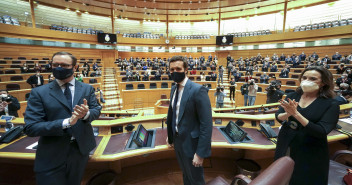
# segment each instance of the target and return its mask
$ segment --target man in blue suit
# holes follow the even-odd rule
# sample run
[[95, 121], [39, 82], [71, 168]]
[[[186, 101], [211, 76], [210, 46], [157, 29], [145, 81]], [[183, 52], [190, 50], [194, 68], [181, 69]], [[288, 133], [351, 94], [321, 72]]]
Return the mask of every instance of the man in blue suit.
[[180, 167], [183, 173], [183, 180], [185, 185], [204, 185], [204, 171], [202, 166], [204, 158], [209, 157], [211, 153], [212, 119], [211, 106], [208, 94], [207, 88], [193, 82], [187, 78], [187, 59], [181, 56], [175, 56], [170, 59], [170, 70], [172, 78], [176, 83], [171, 89], [170, 101], [172, 100], [169, 107], [167, 119], [167, 127], [168, 135], [167, 142], [170, 147], [174, 147], [177, 159]]
[[72, 54], [65, 52], [59, 52], [54, 54], [52, 58], [53, 74], [56, 80], [48, 84], [32, 89], [30, 97], [28, 100], [25, 117], [25, 133], [31, 137], [40, 137], [38, 143], [34, 167], [36, 174], [37, 185], [79, 185], [81, 181], [86, 164], [88, 160], [90, 151], [96, 147], [96, 143], [94, 137], [91, 122], [99, 117], [101, 108], [97, 103], [93, 87], [87, 84], [76, 81], [73, 75], [77, 68], [76, 64], [77, 60]]

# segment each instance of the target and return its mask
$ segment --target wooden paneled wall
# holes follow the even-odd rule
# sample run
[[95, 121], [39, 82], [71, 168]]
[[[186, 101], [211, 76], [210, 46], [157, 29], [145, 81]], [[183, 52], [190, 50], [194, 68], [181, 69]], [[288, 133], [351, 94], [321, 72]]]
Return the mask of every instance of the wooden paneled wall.
[[66, 51], [72, 53], [77, 59], [84, 58], [87, 60], [91, 58], [92, 59], [102, 59], [102, 63], [104, 67], [111, 67], [115, 66], [114, 62], [117, 55], [117, 50], [104, 50], [92, 49], [72, 48], [56, 47], [38, 46], [34, 46], [11, 44], [0, 44], [0, 58], [9, 57], [16, 59], [20, 56], [25, 57], [29, 60], [32, 58], [37, 58], [41, 59], [44, 57], [51, 58], [54, 53], [60, 51]]

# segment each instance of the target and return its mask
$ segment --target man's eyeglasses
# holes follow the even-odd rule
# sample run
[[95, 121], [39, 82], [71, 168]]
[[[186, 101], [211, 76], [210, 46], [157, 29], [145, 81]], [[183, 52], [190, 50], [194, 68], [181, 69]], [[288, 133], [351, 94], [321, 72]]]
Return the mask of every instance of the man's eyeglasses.
[[71, 64], [64, 64], [52, 63], [52, 65], [54, 68], [59, 67], [65, 68], [69, 68], [73, 65]]

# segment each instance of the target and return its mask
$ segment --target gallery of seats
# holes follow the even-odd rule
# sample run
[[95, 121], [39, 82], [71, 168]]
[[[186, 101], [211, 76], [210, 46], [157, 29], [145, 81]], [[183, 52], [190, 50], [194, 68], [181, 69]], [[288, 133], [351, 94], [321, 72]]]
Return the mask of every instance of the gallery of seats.
[[[289, 156], [273, 161], [278, 138], [266, 136], [260, 124], [266, 124], [278, 135], [281, 124], [274, 117], [280, 106], [279, 101], [269, 102], [268, 91], [279, 83], [283, 98], [300, 87], [300, 78], [303, 71], [313, 66], [321, 66], [332, 72], [335, 96], [342, 96], [342, 91], [351, 93], [352, 73], [352, 2], [348, 0], [325, 0], [303, 1], [277, 0], [199, 0], [193, 1], [158, 0], [0, 0], [0, 90], [5, 90], [19, 101], [18, 117], [10, 121], [0, 118], [0, 134], [4, 135], [9, 127], [25, 126], [27, 102], [34, 87], [28, 79], [40, 73], [44, 80], [44, 86], [53, 80], [51, 63], [53, 54], [60, 51], [72, 53], [77, 59], [78, 68], [74, 73], [76, 79], [94, 87], [96, 97], [102, 108], [99, 118], [91, 123], [97, 147], [91, 151], [81, 185], [148, 184], [176, 185], [183, 184], [183, 177], [173, 149], [166, 144], [168, 112], [172, 107], [170, 94], [175, 85], [169, 70], [171, 57], [179, 55], [185, 57], [188, 63], [187, 76], [189, 80], [205, 87], [208, 93], [212, 112], [211, 156], [203, 160], [205, 184], [288, 184], [293, 172], [294, 162]], [[22, 133], [19, 137], [7, 143], [0, 143], [0, 184], [19, 185], [33, 185], [37, 183], [33, 169], [38, 137], [30, 137]], [[347, 118], [351, 117], [352, 103], [347, 99], [347, 103], [340, 105], [338, 128], [332, 130], [327, 136], [330, 158], [329, 185], [341, 184], [347, 168], [352, 168], [351, 147], [352, 127]], [[151, 147], [129, 148], [132, 138], [140, 124], [153, 134]], [[236, 123], [247, 136], [243, 141], [233, 142], [224, 130], [231, 121]], [[247, 99], [243, 87], [252, 80], [257, 87], [253, 103]], [[222, 90], [225, 94], [222, 105], [217, 102], [217, 92]], [[224, 39], [231, 38], [233, 42], [227, 43]], [[6, 111], [1, 104], [0, 113]], [[102, 34], [104, 41], [97, 40]], [[231, 86], [233, 78], [235, 86]]]

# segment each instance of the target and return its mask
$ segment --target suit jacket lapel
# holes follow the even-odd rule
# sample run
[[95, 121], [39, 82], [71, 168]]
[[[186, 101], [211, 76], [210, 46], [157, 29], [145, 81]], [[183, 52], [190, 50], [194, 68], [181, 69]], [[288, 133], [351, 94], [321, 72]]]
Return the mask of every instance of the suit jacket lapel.
[[[80, 98], [82, 97], [82, 92], [83, 94], [82, 88], [82, 84], [76, 80], [75, 81], [75, 90], [74, 94], [73, 107], [79, 103], [80, 103]], [[83, 103], [83, 99], [81, 102], [82, 103]]]
[[176, 87], [176, 85], [174, 85], [173, 87], [172, 85], [170, 99], [170, 104], [172, 108], [172, 103], [174, 102], [172, 102], [175, 91]]
[[192, 88], [191, 83], [192, 83], [188, 78], [188, 80], [184, 88], [181, 100], [179, 111], [178, 120], [178, 124], [181, 119], [185, 110], [186, 105], [188, 100], [190, 96], [191, 86]]
[[50, 83], [50, 89], [51, 89], [49, 93], [51, 96], [57, 100], [62, 104], [69, 110], [70, 110], [70, 108], [67, 101], [65, 96], [62, 91], [59, 85], [55, 79], [54, 81]]

